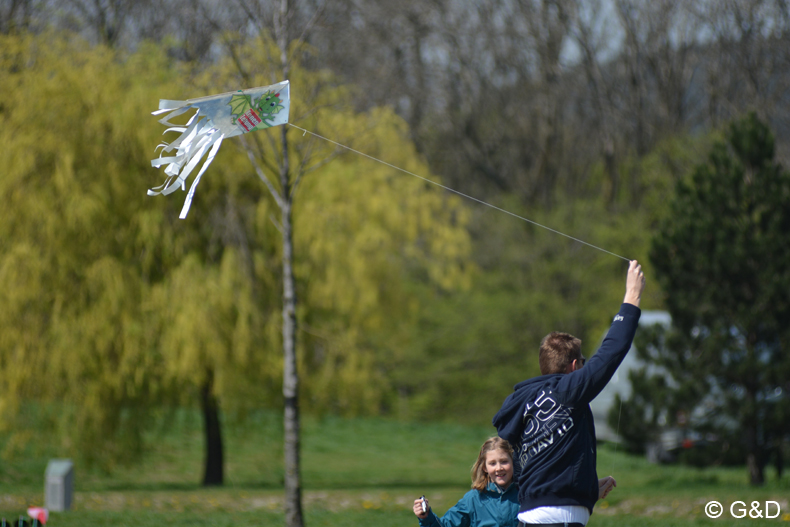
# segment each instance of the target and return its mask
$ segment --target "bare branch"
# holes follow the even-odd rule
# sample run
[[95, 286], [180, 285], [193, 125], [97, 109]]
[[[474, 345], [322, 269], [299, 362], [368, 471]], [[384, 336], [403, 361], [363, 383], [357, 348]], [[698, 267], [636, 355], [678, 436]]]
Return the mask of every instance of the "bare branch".
[[338, 147], [330, 154], [320, 161], [309, 167], [305, 168], [301, 166], [292, 188], [291, 197], [295, 196], [298, 185], [304, 176], [324, 166], [344, 153], [345, 153], [345, 150]]
[[320, 4], [311, 18], [305, 26], [301, 34], [296, 41], [296, 45], [294, 48], [295, 50], [299, 48], [304, 42], [305, 37], [308, 32], [312, 29], [326, 5], [326, 0]]
[[[277, 147], [276, 139], [272, 138], [272, 134], [250, 134], [257, 150], [257, 154], [258, 158], [262, 163], [270, 172], [275, 174], [279, 173], [280, 157]], [[271, 150], [274, 154], [276, 164], [270, 163], [266, 155], [266, 151], [261, 141], [261, 136], [264, 135], [268, 138]]]
[[304, 169], [304, 174], [308, 174], [314, 171], [319, 169], [338, 157], [343, 154], [348, 152], [346, 150], [338, 147], [330, 154], [323, 159]]
[[278, 142], [275, 134], [268, 134], [267, 132], [266, 137], [269, 143], [271, 150], [274, 154], [278, 167], [282, 161], [282, 156], [278, 148]]
[[[257, 30], [258, 35], [261, 40], [265, 40], [267, 23], [254, 13], [250, 7], [248, 2], [244, 0], [237, 0], [236, 4], [242, 9], [248, 20]], [[274, 64], [275, 62], [274, 58], [271, 54], [268, 46], [264, 46], [264, 50], [267, 55], [267, 62]], [[273, 82], [278, 82], [278, 79], [273, 78]]]
[[246, 141], [242, 139], [242, 143], [249, 158], [257, 174], [267, 187], [274, 198], [278, 206], [282, 209], [285, 204], [281, 195], [271, 181], [266, 175], [255, 156], [253, 150]]
[[269, 218], [272, 223], [281, 235], [284, 233], [282, 226], [273, 215], [269, 214]]

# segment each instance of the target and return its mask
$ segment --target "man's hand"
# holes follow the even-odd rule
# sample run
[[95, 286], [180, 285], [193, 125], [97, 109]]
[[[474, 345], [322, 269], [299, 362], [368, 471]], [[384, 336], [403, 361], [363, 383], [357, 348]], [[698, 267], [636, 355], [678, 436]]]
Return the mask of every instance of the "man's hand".
[[599, 490], [599, 500], [604, 499], [615, 486], [616, 488], [616, 482], [613, 477], [609, 476], [598, 480]]
[[626, 283], [626, 291], [624, 301], [624, 303], [628, 303], [638, 307], [640, 306], [641, 296], [643, 290], [645, 286], [645, 278], [643, 273], [641, 267], [636, 260], [630, 261], [629, 266]]

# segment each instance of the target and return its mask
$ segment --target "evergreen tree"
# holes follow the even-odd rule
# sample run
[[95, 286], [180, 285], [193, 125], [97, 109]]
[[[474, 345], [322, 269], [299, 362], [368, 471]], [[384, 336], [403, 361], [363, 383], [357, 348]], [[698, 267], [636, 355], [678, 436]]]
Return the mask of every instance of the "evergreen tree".
[[[673, 328], [647, 331], [636, 341], [641, 357], [656, 368], [647, 376], [643, 370], [632, 377], [634, 407], [644, 411], [623, 414], [648, 420], [643, 430], [656, 430], [661, 418], [671, 425], [693, 424], [699, 430], [715, 434], [720, 438], [741, 437], [751, 484], [762, 484], [769, 445], [777, 445], [790, 431], [786, 408], [790, 374], [790, 302], [786, 293], [790, 290], [790, 206], [790, 174], [774, 160], [774, 138], [767, 126], [753, 113], [729, 125], [725, 140], [715, 143], [706, 163], [697, 166], [689, 177], [678, 182], [668, 215], [660, 224], [651, 246], [650, 258], [666, 297], [666, 304], [673, 318]], [[665, 381], [656, 380], [657, 374], [667, 377]]]

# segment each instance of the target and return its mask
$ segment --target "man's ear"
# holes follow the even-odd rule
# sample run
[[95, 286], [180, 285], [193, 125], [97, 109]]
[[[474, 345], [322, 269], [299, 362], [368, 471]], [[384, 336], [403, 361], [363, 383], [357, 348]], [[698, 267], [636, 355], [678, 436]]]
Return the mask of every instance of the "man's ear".
[[578, 359], [574, 359], [568, 366], [565, 373], [571, 373], [578, 370]]

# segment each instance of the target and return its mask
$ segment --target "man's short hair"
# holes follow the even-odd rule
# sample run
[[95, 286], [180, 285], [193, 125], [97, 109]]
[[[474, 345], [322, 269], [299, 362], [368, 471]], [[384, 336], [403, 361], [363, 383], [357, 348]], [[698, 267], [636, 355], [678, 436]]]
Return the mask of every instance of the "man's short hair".
[[575, 360], [581, 359], [581, 340], [567, 333], [559, 332], [552, 332], [544, 337], [541, 342], [539, 354], [539, 362], [540, 370], [542, 375], [558, 373], [565, 373], [569, 365]]

